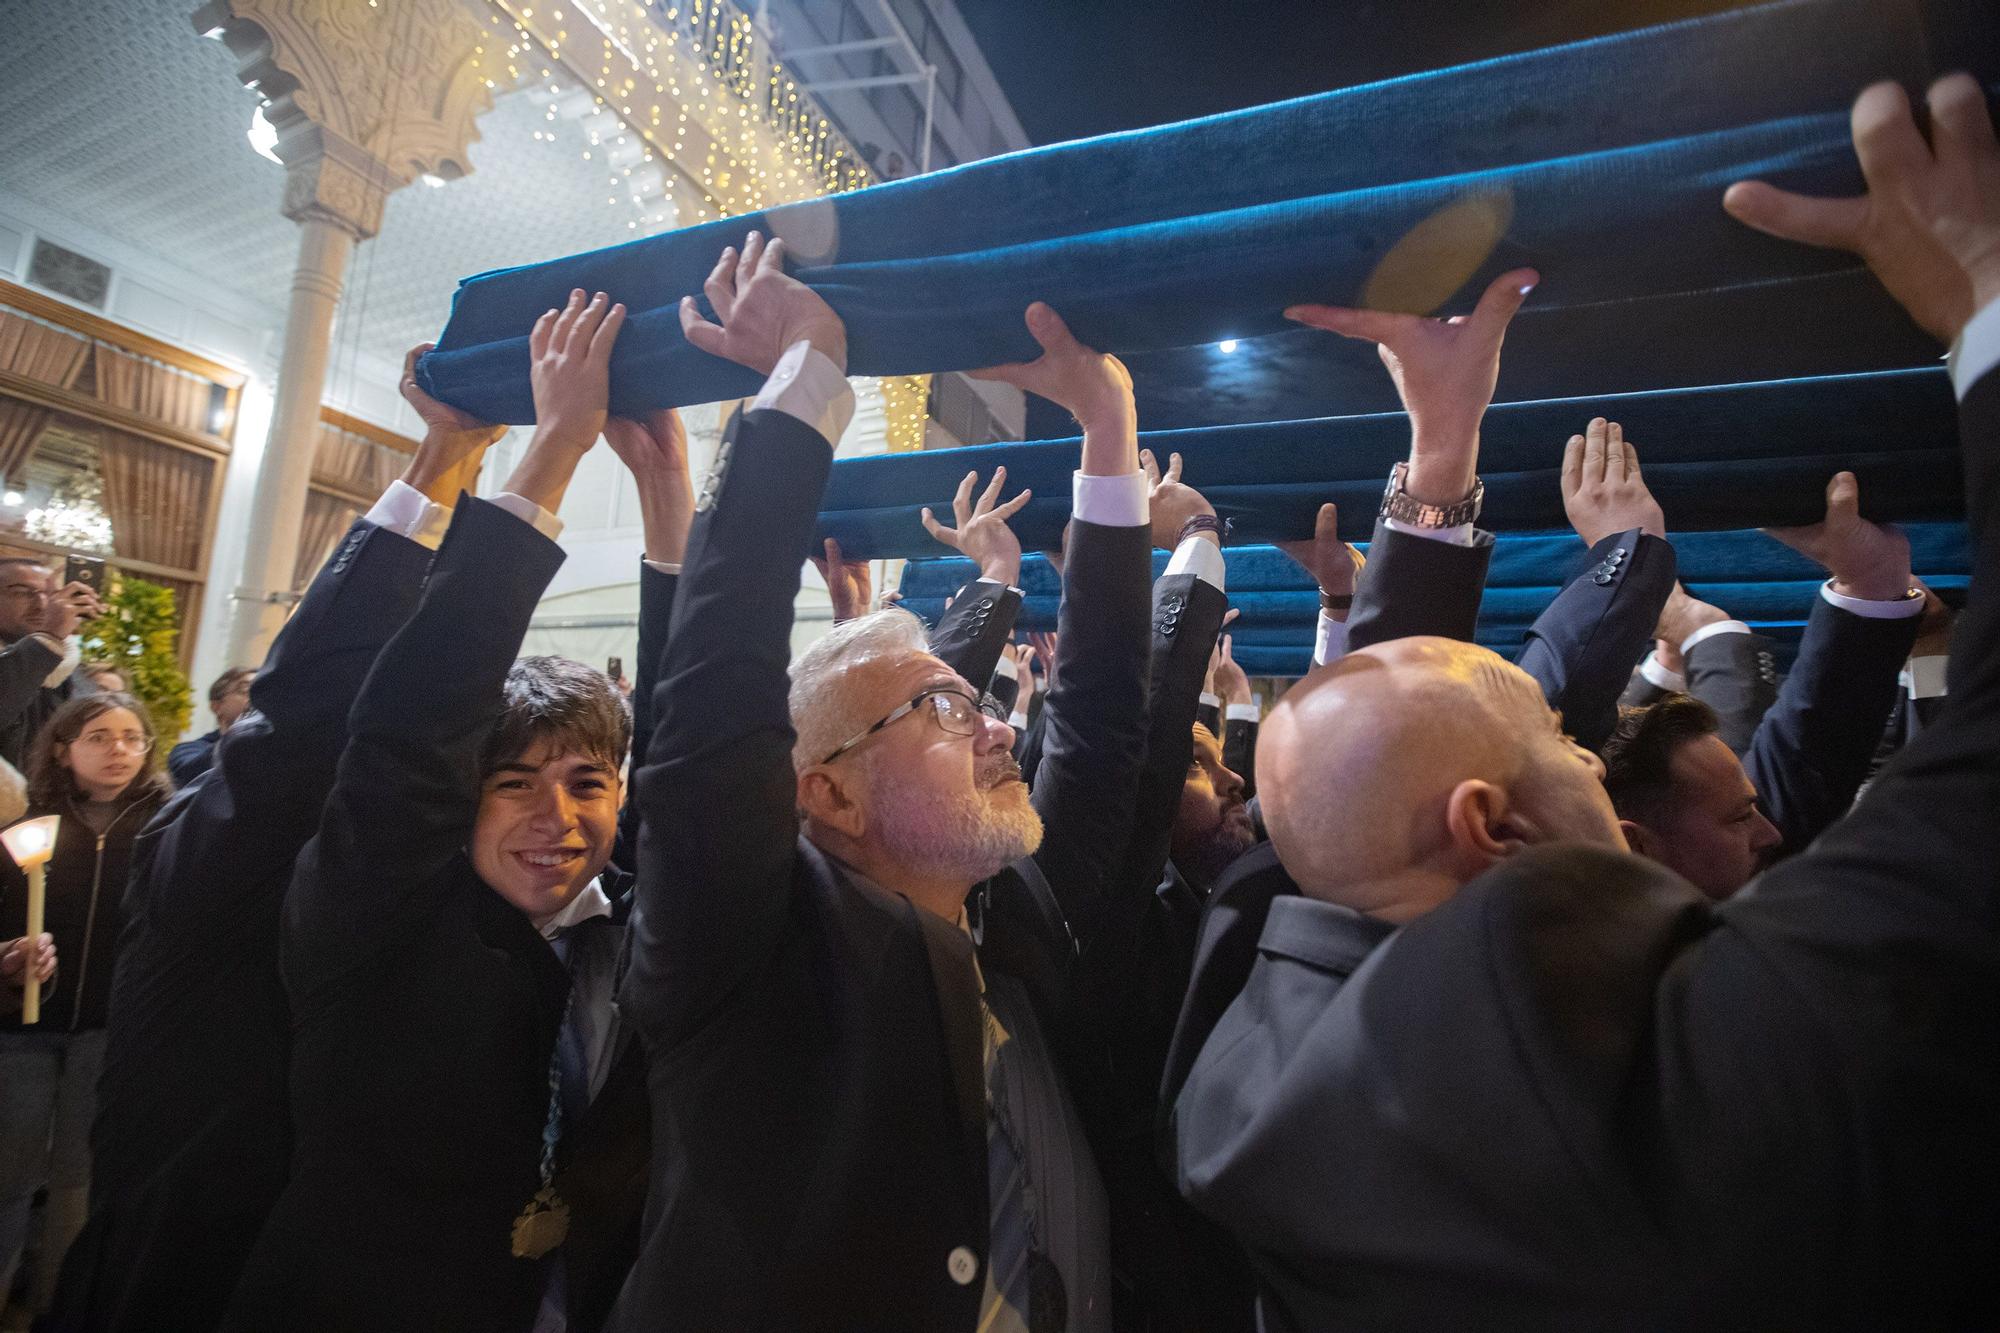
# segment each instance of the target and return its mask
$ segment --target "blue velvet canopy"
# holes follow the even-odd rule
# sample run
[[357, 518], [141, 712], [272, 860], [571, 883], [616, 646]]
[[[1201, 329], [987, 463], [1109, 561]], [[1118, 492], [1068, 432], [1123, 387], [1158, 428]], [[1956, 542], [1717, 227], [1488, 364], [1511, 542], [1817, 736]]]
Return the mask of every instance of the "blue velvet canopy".
[[[1556, 479], [1563, 441], [1595, 414], [1623, 422], [1675, 533], [1688, 582], [1737, 614], [1780, 630], [1803, 620], [1815, 582], [1808, 566], [1746, 526], [1816, 520], [1830, 472], [1852, 467], [1870, 515], [1914, 522], [1919, 574], [1947, 585], [1965, 572], [1952, 400], [1937, 354], [1852, 257], [1779, 242], [1744, 229], [1719, 208], [1725, 185], [1749, 177], [1820, 195], [1859, 191], [1845, 112], [1859, 88], [1886, 76], [1918, 88], [1939, 72], [1968, 67], [1991, 88], [2000, 72], [1995, 12], [1987, 0], [1790, 0], [1165, 127], [1044, 148], [465, 281], [439, 345], [418, 370], [430, 393], [492, 421], [531, 420], [525, 335], [535, 316], [578, 286], [609, 291], [634, 312], [613, 358], [612, 409], [621, 414], [752, 393], [755, 377], [685, 344], [674, 307], [750, 227], [787, 238], [799, 275], [847, 321], [854, 374], [899, 374], [972, 368], [1034, 355], [1020, 311], [1047, 299], [1085, 342], [1128, 358], [1143, 383], [1166, 382], [1152, 448], [1184, 454], [1187, 475], [1253, 542], [1307, 536], [1320, 501], [1338, 500], [1346, 536], [1365, 536], [1385, 476], [1408, 442], [1388, 381], [1368, 348], [1285, 324], [1281, 309], [1303, 300], [1444, 312], [1463, 309], [1498, 271], [1531, 263], [1543, 279], [1512, 330], [1482, 452], [1488, 526], [1502, 532], [1481, 636], [1504, 648], [1546, 602], [1581, 543], [1564, 531]], [[855, 556], [937, 557], [915, 509], [946, 504], [963, 472], [1002, 463], [1037, 495], [1018, 523], [1026, 545], [1053, 546], [1065, 514], [1075, 445], [1060, 440], [837, 462], [821, 526]], [[1296, 672], [1309, 654], [1314, 603], [1305, 575], [1268, 546], [1230, 552], [1239, 648], [1253, 671]], [[1229, 336], [1299, 370], [1278, 392], [1217, 393], [1201, 348]], [[905, 590], [920, 611], [963, 571], [945, 560], [908, 568]], [[1053, 591], [1030, 584], [1029, 618]]]

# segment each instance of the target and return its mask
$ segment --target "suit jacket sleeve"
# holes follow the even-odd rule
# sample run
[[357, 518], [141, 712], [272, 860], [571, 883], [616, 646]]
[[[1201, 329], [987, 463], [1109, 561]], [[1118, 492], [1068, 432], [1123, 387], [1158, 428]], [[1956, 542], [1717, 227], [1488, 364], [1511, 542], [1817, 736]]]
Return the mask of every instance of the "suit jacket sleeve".
[[1868, 772], [1899, 690], [1898, 675], [1918, 634], [1919, 618], [1871, 619], [1834, 606], [1817, 597], [1794, 665], [1742, 756], [1744, 768], [1758, 792], [1766, 814], [1785, 836], [1785, 847], [1798, 852], [1847, 811]]
[[1678, 570], [1672, 545], [1635, 529], [1604, 538], [1590, 549], [1586, 570], [1570, 582], [1530, 628], [1518, 664], [1541, 684], [1546, 699], [1563, 715], [1565, 727], [1583, 747], [1595, 751], [1608, 739], [1617, 721], [1618, 699], [1628, 684], [1633, 666], [1647, 649]]
[[1256, 740], [1260, 724], [1257, 720], [1239, 719], [1226, 722], [1223, 739], [1223, 763], [1243, 780], [1245, 800], [1256, 795], [1254, 771]]
[[1044, 838], [1036, 859], [1079, 946], [1086, 947], [1104, 894], [1112, 888], [1130, 838], [1139, 776], [1145, 764], [1149, 646], [1147, 590], [1151, 583], [1150, 532], [1146, 526], [1116, 528], [1074, 520], [1059, 615], [1057, 683], [1048, 693], [1043, 712], [1042, 750], [1032, 795], [1044, 824]]
[[961, 589], [929, 635], [931, 651], [979, 691], [985, 691], [993, 676], [1001, 652], [1010, 639], [1021, 602], [1021, 593], [993, 580], [979, 579]]
[[216, 744], [209, 777], [160, 828], [145, 885], [149, 928], [165, 928], [179, 912], [231, 911], [240, 896], [265, 893], [290, 875], [295, 856], [317, 826], [347, 735], [348, 714], [378, 654], [416, 606], [434, 554], [427, 547], [364, 520], [357, 521], [316, 576], [253, 680], [249, 710]]
[[[656, 716], [654, 695], [657, 687], [659, 668], [671, 626], [674, 598], [679, 575], [664, 573], [642, 559], [639, 580], [640, 599], [637, 674], [631, 698], [633, 728], [629, 770], [635, 775], [648, 752]], [[629, 873], [636, 873], [639, 816], [636, 802], [628, 799], [620, 813], [617, 842], [613, 862]]]
[[758, 967], [778, 943], [797, 859], [796, 781], [791, 755], [795, 735], [788, 712], [790, 637], [802, 563], [833, 454], [828, 442], [810, 426], [777, 410], [755, 409], [733, 422], [693, 522], [654, 699], [658, 721], [633, 789], [641, 820], [635, 909], [619, 1002], [657, 1051], [694, 1031], [734, 986]]
[[1429, 635], [1472, 641], [1493, 547], [1493, 534], [1477, 530], [1475, 545], [1468, 547], [1397, 531], [1378, 521], [1369, 548], [1367, 561], [1358, 580], [1346, 631], [1349, 651], [1402, 637]]
[[1720, 722], [1719, 735], [1739, 757], [1749, 749], [1762, 721], [1779, 695], [1775, 644], [1763, 635], [1730, 632], [1710, 635], [1684, 654], [1688, 693], [1713, 708]]
[[381, 651], [350, 713], [349, 736], [316, 833], [301, 853], [287, 900], [283, 960], [288, 989], [297, 1003], [401, 939], [410, 921], [430, 907], [447, 865], [462, 852], [480, 807], [481, 751], [504, 706], [503, 686], [536, 605], [562, 561], [561, 548], [530, 525], [486, 501], [462, 500], [435, 560], [418, 610]]
[[64, 658], [35, 635], [26, 635], [0, 653], [0, 725], [11, 722], [25, 712], [34, 701], [48, 675]]

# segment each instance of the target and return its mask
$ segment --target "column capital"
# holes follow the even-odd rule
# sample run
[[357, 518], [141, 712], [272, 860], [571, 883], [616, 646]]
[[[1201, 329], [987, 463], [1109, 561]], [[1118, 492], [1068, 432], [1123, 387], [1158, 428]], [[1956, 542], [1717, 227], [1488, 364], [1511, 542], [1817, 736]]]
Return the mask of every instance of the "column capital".
[[219, 38], [238, 58], [238, 78], [267, 98], [266, 116], [278, 133], [277, 155], [288, 166], [283, 212], [294, 220], [325, 219], [363, 240], [377, 232], [386, 195], [425, 173], [453, 179], [470, 171], [467, 146], [477, 136], [476, 119], [492, 102], [474, 61], [483, 30], [459, 0], [399, 0], [375, 8], [343, 0], [207, 0], [192, 13], [196, 31]]

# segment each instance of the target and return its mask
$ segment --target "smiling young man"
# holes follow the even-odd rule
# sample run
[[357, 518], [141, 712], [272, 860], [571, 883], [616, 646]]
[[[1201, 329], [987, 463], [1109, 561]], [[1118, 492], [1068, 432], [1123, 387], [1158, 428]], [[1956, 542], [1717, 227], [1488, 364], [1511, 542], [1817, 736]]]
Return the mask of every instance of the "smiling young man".
[[350, 716], [350, 737], [316, 835], [302, 852], [285, 905], [282, 970], [292, 1016], [291, 1096], [297, 1140], [289, 1181], [247, 1263], [224, 1327], [325, 1329], [564, 1328], [572, 1262], [564, 1243], [572, 1228], [594, 1228], [591, 1207], [563, 1197], [556, 1169], [607, 1072], [617, 938], [604, 877], [614, 843], [629, 722], [615, 684], [591, 669], [550, 657], [514, 660], [531, 613], [562, 559], [554, 513], [578, 462], [605, 429], [609, 355], [624, 311], [580, 292], [538, 322], [530, 341], [538, 430], [500, 496], [460, 502], [413, 617], [382, 650]]

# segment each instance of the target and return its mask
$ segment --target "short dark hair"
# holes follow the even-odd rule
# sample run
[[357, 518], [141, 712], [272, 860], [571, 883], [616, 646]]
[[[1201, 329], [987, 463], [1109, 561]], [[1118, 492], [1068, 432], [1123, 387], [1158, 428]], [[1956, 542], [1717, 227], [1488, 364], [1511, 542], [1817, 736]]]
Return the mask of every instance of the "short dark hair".
[[629, 709], [615, 683], [601, 671], [569, 659], [550, 655], [519, 658], [511, 667], [505, 682], [503, 710], [487, 740], [481, 755], [481, 774], [490, 774], [501, 765], [517, 759], [539, 742], [548, 742], [559, 751], [584, 754], [602, 760], [614, 771], [622, 765], [630, 744], [632, 725]]
[[39, 558], [23, 555], [0, 555], [0, 570], [10, 566], [19, 566], [32, 567], [45, 576], [49, 574], [49, 569]]
[[257, 669], [249, 667], [237, 666], [227, 669], [213, 680], [208, 691], [208, 700], [211, 705], [219, 702], [234, 690], [244, 680], [254, 678]]
[[1687, 694], [1669, 692], [1649, 706], [1623, 709], [1612, 735], [1600, 753], [1606, 769], [1604, 784], [1618, 815], [1646, 823], [1673, 795], [1671, 768], [1673, 756], [1683, 744], [1719, 732], [1719, 717], [1709, 705]]

